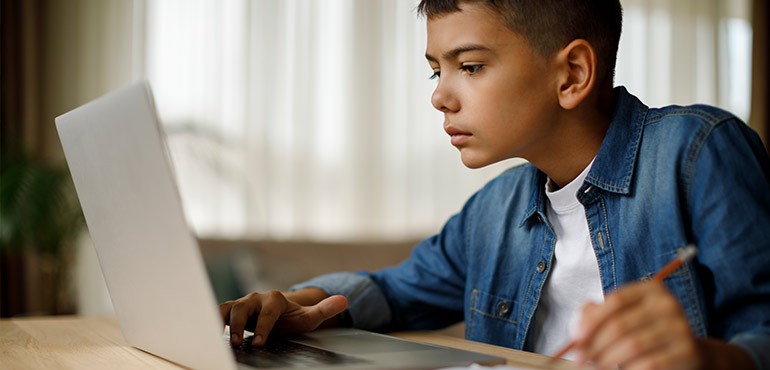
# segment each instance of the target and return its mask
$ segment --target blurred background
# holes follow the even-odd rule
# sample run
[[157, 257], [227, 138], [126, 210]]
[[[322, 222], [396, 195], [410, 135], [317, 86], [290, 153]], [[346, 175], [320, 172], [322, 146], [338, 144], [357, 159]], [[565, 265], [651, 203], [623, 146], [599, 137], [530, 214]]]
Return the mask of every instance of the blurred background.
[[[425, 24], [415, 14], [416, 0], [1, 0], [0, 23], [2, 30], [0, 132], [0, 317], [55, 314], [109, 314], [112, 308], [68, 173], [53, 118], [114, 89], [142, 79], [148, 80], [154, 91], [191, 229], [198, 237], [219, 300], [230, 299], [256, 289], [285, 289], [288, 285], [327, 271], [374, 269], [402, 261], [416, 241], [434, 233], [486, 181], [521, 161], [513, 160], [478, 170], [465, 169], [441, 128], [442, 116], [429, 105], [434, 82], [425, 59]], [[705, 103], [731, 110], [761, 134], [768, 144], [767, 0], [621, 0], [626, 12], [615, 80], [650, 105]]]

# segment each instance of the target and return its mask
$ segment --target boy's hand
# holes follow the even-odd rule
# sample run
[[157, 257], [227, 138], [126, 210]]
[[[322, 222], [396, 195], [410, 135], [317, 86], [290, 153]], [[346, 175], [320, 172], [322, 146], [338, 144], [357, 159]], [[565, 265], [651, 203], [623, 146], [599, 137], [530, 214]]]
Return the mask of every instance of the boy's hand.
[[698, 341], [691, 332], [687, 319], [679, 303], [668, 291], [662, 283], [651, 281], [628, 285], [608, 295], [603, 304], [589, 304], [583, 308], [577, 332], [575, 334], [577, 355], [576, 360], [581, 367], [585, 362], [591, 362], [601, 369], [610, 369], [618, 365], [625, 370], [650, 369], [673, 369], [694, 370], [703, 368], [703, 360]]
[[311, 331], [319, 327], [322, 323], [344, 311], [347, 307], [348, 303], [346, 298], [338, 295], [329, 297], [319, 289], [309, 289], [303, 291], [288, 293], [284, 293], [277, 291], [269, 291], [265, 293], [251, 293], [241, 298], [220, 304], [220, 313], [226, 325], [230, 324], [231, 345], [238, 346], [242, 343], [244, 330], [247, 329], [254, 332], [252, 345], [260, 346], [264, 344], [270, 332], [276, 330], [286, 333], [298, 333]]

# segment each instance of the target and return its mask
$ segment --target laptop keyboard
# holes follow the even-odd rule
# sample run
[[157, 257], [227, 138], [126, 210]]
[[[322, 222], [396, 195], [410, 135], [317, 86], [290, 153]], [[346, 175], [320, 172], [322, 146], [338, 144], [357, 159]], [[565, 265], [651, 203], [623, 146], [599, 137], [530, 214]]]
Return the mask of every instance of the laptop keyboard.
[[[236, 360], [241, 363], [260, 368], [287, 367], [313, 367], [321, 365], [359, 364], [366, 362], [364, 359], [333, 352], [312, 347], [289, 341], [277, 339], [268, 339], [267, 343], [261, 347], [252, 347], [251, 342], [252, 336], [245, 337], [241, 347], [233, 347]], [[226, 338], [227, 342], [229, 346], [229, 340]]]

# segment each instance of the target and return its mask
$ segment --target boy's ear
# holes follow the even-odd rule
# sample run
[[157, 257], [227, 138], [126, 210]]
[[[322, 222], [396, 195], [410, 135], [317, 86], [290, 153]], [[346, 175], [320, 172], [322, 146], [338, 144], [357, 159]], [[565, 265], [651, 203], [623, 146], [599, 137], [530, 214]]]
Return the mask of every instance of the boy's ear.
[[594, 49], [588, 41], [581, 39], [575, 39], [555, 55], [557, 65], [559, 80], [559, 86], [558, 97], [561, 107], [565, 109], [573, 109], [581, 104], [590, 94], [594, 87], [596, 80], [596, 67], [597, 57]]

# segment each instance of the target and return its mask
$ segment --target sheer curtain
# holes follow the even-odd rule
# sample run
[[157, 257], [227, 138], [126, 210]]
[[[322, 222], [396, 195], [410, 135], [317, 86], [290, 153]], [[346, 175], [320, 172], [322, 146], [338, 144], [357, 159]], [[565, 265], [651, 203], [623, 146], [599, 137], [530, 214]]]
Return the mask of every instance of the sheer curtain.
[[365, 1], [343, 0], [307, 1], [168, 1], [147, 2], [147, 75], [153, 86], [161, 115], [167, 126], [173, 157], [182, 186], [183, 201], [194, 225], [202, 236], [284, 239], [402, 239], [428, 235], [460, 207], [468, 196], [509, 163], [475, 172], [464, 168], [442, 129], [442, 116], [431, 107], [429, 99], [435, 82], [427, 80], [431, 72], [424, 59], [424, 25], [415, 17], [413, 1]]
[[[415, 0], [281, 0], [167, 0], [146, 2], [146, 74], [154, 89], [160, 113], [165, 124], [186, 210], [200, 237], [291, 239], [409, 239], [432, 234], [470, 195], [491, 178], [519, 161], [510, 161], [479, 170], [465, 169], [441, 128], [442, 116], [430, 106], [430, 95], [435, 84], [424, 59], [425, 25], [414, 13]], [[625, 0], [625, 22], [616, 80], [653, 105], [700, 102], [723, 106], [747, 119], [750, 73], [750, 33], [746, 0], [733, 1], [717, 0]]]
[[701, 103], [714, 105], [727, 109], [748, 122], [751, 98], [751, 0], [621, 0], [624, 7], [624, 24], [620, 44], [616, 77], [616, 84], [623, 84], [650, 106]]

